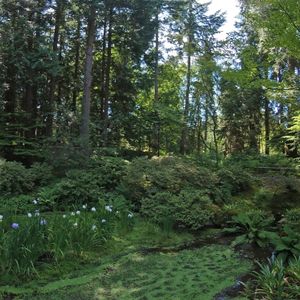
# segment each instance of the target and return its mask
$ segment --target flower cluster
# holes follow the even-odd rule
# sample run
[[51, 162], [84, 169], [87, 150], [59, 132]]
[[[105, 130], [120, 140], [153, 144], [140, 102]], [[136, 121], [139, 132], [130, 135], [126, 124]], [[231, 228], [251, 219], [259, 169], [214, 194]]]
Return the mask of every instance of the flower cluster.
[[[39, 258], [50, 252], [55, 260], [62, 259], [75, 252], [78, 256], [87, 251], [94, 251], [102, 247], [104, 243], [110, 239], [113, 231], [118, 222], [124, 226], [132, 223], [133, 213], [122, 210], [115, 210], [113, 206], [109, 204], [103, 204], [97, 207], [89, 207], [85, 203], [81, 208], [64, 214], [56, 213], [44, 215], [40, 213], [39, 209], [27, 212], [25, 216], [8, 216], [0, 215], [0, 230], [1, 234], [0, 245], [0, 258], [5, 257], [5, 260], [0, 260], [0, 276], [1, 270], [12, 271], [17, 269], [19, 273], [26, 272], [32, 268], [32, 273], [35, 273], [35, 266], [39, 264]], [[37, 206], [40, 204], [38, 198], [31, 202]]]

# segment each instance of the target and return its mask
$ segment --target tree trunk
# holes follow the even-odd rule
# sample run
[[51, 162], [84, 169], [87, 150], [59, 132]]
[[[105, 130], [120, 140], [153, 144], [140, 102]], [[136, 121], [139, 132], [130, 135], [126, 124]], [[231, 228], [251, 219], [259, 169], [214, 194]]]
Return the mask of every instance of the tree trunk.
[[[52, 136], [53, 120], [54, 100], [56, 83], [57, 79], [54, 75], [50, 75], [50, 81], [49, 92], [47, 109], [46, 114], [46, 125], [45, 132], [46, 136], [50, 137]], [[54, 55], [57, 55], [58, 45], [60, 30], [62, 19], [63, 4], [63, 0], [56, 0], [57, 4], [55, 16], [55, 26], [53, 38], [52, 48]]]
[[89, 17], [88, 22], [87, 34], [86, 53], [84, 72], [84, 85], [83, 89], [82, 110], [82, 121], [80, 131], [80, 137], [82, 141], [83, 146], [88, 147], [89, 143], [89, 127], [90, 115], [91, 93], [92, 76], [93, 58], [93, 46], [95, 37], [96, 23], [96, 10], [95, 5], [91, 4]]
[[104, 119], [104, 115], [105, 91], [105, 83], [106, 77], [105, 79], [106, 71], [106, 54], [107, 34], [107, 10], [105, 7], [104, 23], [103, 28], [102, 47], [102, 54], [101, 73], [101, 80], [100, 99], [100, 119], [102, 120]]
[[265, 98], [264, 101], [264, 117], [265, 135], [265, 154], [268, 155], [270, 154], [270, 148], [269, 144], [270, 136], [270, 113], [269, 102], [267, 98]]
[[188, 129], [189, 104], [190, 91], [191, 77], [191, 67], [192, 45], [192, 38], [193, 40], [192, 33], [191, 24], [192, 6], [192, 2], [193, 1], [189, 0], [189, 28], [188, 41], [187, 62], [187, 69], [186, 82], [187, 80], [186, 86], [185, 103], [183, 121], [184, 119], [184, 122], [181, 136], [180, 153], [184, 155], [187, 151]]
[[159, 92], [158, 81], [159, 71], [158, 67], [159, 61], [159, 7], [157, 7], [156, 18], [156, 22], [155, 43], [155, 68], [154, 89], [154, 98], [155, 114], [157, 118], [156, 118], [154, 127], [155, 129], [156, 142], [155, 143], [156, 152], [157, 156], [160, 156], [160, 120], [159, 113], [156, 106], [157, 106], [159, 99]]
[[72, 111], [75, 112], [77, 111], [77, 101], [79, 81], [78, 79], [79, 71], [80, 49], [80, 36], [81, 24], [80, 15], [78, 16], [77, 25], [76, 36], [75, 53], [75, 57], [74, 76], [74, 84], [72, 96]]
[[112, 51], [112, 25], [113, 9], [114, 8], [110, 7], [109, 14], [109, 18], [108, 22], [109, 22], [108, 34], [107, 53], [106, 69], [105, 80], [105, 86], [104, 107], [104, 117], [103, 138], [103, 146], [106, 147], [108, 142], [108, 129], [109, 119], [108, 115], [109, 111], [109, 107], [110, 87], [110, 71], [111, 67]]

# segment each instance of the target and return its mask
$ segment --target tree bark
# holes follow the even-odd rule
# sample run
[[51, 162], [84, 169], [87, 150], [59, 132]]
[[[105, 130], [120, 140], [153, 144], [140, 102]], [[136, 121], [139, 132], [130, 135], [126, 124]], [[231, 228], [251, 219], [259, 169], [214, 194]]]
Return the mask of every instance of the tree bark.
[[159, 6], [157, 7], [156, 16], [156, 22], [155, 43], [155, 63], [154, 92], [154, 102], [156, 119], [154, 124], [156, 140], [155, 144], [156, 152], [157, 156], [160, 156], [160, 120], [159, 113], [156, 106], [157, 106], [159, 99], [159, 92], [158, 81], [159, 71], [158, 67], [159, 61]]
[[114, 8], [110, 7], [108, 21], [109, 22], [108, 26], [108, 31], [107, 52], [106, 68], [105, 77], [105, 84], [104, 105], [104, 117], [103, 138], [103, 146], [106, 147], [108, 143], [108, 135], [109, 115], [108, 117], [109, 112], [109, 108], [110, 86], [110, 77], [112, 54], [112, 25], [113, 9]]
[[89, 17], [88, 22], [87, 34], [86, 53], [84, 72], [84, 82], [82, 104], [82, 121], [80, 131], [80, 136], [83, 146], [88, 147], [89, 143], [89, 129], [90, 115], [91, 93], [92, 76], [93, 58], [93, 46], [95, 37], [96, 23], [96, 10], [95, 5], [91, 4]]
[[270, 114], [269, 101], [266, 97], [264, 100], [264, 117], [265, 135], [265, 154], [268, 155], [270, 154], [270, 148], [269, 144], [270, 136]]
[[[47, 137], [52, 137], [53, 121], [54, 101], [56, 84], [57, 80], [56, 76], [52, 75], [50, 77], [50, 81], [49, 92], [47, 109], [46, 114], [46, 124], [45, 133]], [[60, 33], [60, 29], [62, 20], [63, 2], [63, 0], [56, 0], [57, 4], [55, 16], [55, 26], [53, 38], [52, 48], [54, 55], [57, 55], [59, 37]]]
[[191, 67], [192, 45], [192, 38], [193, 40], [191, 29], [192, 23], [191, 25], [192, 11], [192, 0], [189, 0], [189, 25], [188, 31], [189, 31], [188, 36], [188, 40], [187, 61], [187, 67], [186, 82], [187, 80], [186, 86], [185, 103], [183, 120], [184, 122], [181, 137], [180, 153], [184, 155], [187, 151], [188, 129], [189, 104], [190, 91], [191, 77]]
[[75, 56], [74, 75], [74, 84], [72, 96], [72, 108], [73, 112], [76, 112], [77, 111], [77, 107], [78, 87], [79, 83], [78, 80], [79, 70], [80, 50], [80, 35], [81, 25], [80, 14], [78, 17], [77, 24], [76, 35], [75, 52]]

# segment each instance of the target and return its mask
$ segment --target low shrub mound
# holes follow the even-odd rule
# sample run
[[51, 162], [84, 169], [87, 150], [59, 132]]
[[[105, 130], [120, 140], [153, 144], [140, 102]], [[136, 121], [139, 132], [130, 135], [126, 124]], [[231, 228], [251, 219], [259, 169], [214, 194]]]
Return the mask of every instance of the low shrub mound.
[[192, 188], [196, 190], [201, 190], [205, 189], [212, 199], [219, 200], [220, 194], [218, 188], [216, 188], [218, 180], [216, 176], [209, 170], [203, 167], [200, 167], [191, 161], [185, 159], [173, 157], [161, 157], [151, 159], [141, 158], [135, 159], [128, 167], [126, 175], [123, 178], [119, 189], [123, 194], [135, 204], [138, 209], [141, 205], [141, 200], [161, 192], [168, 192], [177, 195], [184, 189]]
[[147, 198], [143, 198], [142, 201], [141, 212], [150, 219], [162, 224], [166, 219], [170, 220], [177, 225], [183, 225], [186, 227], [196, 230], [212, 222], [218, 207], [214, 204], [206, 190], [184, 189], [177, 195], [167, 192], [159, 192]]
[[44, 163], [37, 163], [33, 164], [30, 168], [26, 168], [22, 163], [11, 161], [0, 160], [0, 196], [9, 196], [13, 195], [24, 194], [32, 191], [38, 187], [48, 184], [53, 178], [52, 172], [52, 168], [48, 165]]

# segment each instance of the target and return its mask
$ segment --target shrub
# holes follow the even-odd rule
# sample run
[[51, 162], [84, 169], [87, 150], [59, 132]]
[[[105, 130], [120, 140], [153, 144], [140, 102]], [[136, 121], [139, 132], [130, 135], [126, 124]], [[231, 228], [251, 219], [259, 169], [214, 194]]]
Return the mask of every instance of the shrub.
[[177, 196], [169, 192], [159, 192], [147, 198], [143, 198], [142, 200], [141, 213], [152, 220], [157, 223], [162, 223], [164, 219], [171, 218], [169, 217], [174, 216], [175, 210], [175, 206], [173, 205], [173, 201]]
[[32, 191], [34, 187], [34, 183], [31, 172], [27, 169], [21, 163], [17, 162], [4, 161], [0, 161], [0, 195], [4, 196], [20, 194], [23, 194], [27, 192]]
[[270, 155], [264, 155], [258, 154], [248, 155], [241, 153], [243, 154], [238, 154], [232, 155], [225, 160], [224, 162], [224, 166], [226, 166], [230, 167], [233, 165], [242, 169], [248, 168], [249, 170], [254, 169], [264, 172], [268, 171], [268, 169], [258, 169], [261, 167], [265, 168], [266, 167], [271, 167], [271, 168], [275, 166], [282, 167], [293, 167], [294, 163], [292, 159], [287, 158], [286, 156], [282, 154]]
[[100, 196], [103, 192], [103, 188], [98, 185], [97, 177], [96, 179], [93, 174], [82, 172], [78, 172], [79, 177], [75, 178], [67, 178], [63, 179], [59, 182], [51, 186], [47, 187], [41, 189], [38, 195], [42, 202], [47, 206], [51, 208], [63, 208], [67, 206], [77, 205], [85, 203], [91, 204], [95, 204]]
[[232, 167], [223, 168], [217, 171], [217, 175], [219, 180], [219, 185], [224, 194], [228, 196], [235, 195], [236, 195], [241, 192], [244, 192], [250, 190], [252, 185], [254, 181], [253, 177], [247, 172], [240, 169], [236, 167]]
[[217, 187], [217, 177], [212, 174], [207, 168], [201, 168], [191, 161], [180, 158], [170, 157], [162, 157], [149, 159], [141, 158], [136, 159], [128, 166], [126, 176], [123, 177], [119, 190], [139, 208], [141, 204], [141, 199], [151, 197], [157, 193], [168, 192], [178, 196], [182, 189], [192, 188], [198, 190], [205, 189], [213, 201], [220, 201], [220, 193]]
[[91, 172], [96, 175], [102, 187], [107, 191], [114, 191], [120, 183], [122, 179], [126, 174], [126, 171], [128, 163], [127, 161], [121, 158], [115, 157], [103, 157], [99, 158], [95, 158], [91, 164], [89, 168], [89, 172]]
[[85, 169], [81, 170], [71, 170], [66, 173], [66, 177], [62, 179], [58, 182], [50, 186], [41, 189], [38, 195], [45, 204], [51, 207], [58, 207], [82, 204], [85, 203], [92, 203], [96, 204], [97, 200], [106, 193], [114, 190], [119, 183], [125, 171], [126, 162], [124, 160], [117, 158], [104, 158], [94, 162]]
[[53, 179], [53, 168], [49, 165], [45, 163], [34, 163], [30, 168], [29, 170], [31, 174], [31, 177], [33, 181], [35, 186], [41, 186], [48, 185]]
[[26, 168], [22, 163], [11, 161], [0, 161], [0, 195], [4, 196], [8, 196], [20, 194], [24, 194], [33, 191], [37, 187], [47, 184], [52, 180], [52, 168], [48, 165], [44, 163], [34, 163], [30, 168]]
[[147, 198], [143, 198], [141, 210], [142, 214], [155, 221], [160, 224], [164, 224], [165, 220], [171, 221], [178, 225], [180, 224], [192, 229], [198, 229], [206, 225], [211, 222], [215, 214], [217, 207], [212, 202], [207, 192], [208, 191], [190, 189], [186, 189], [181, 191], [177, 196], [169, 192], [159, 192]]

